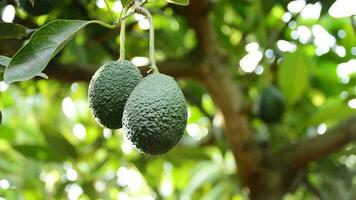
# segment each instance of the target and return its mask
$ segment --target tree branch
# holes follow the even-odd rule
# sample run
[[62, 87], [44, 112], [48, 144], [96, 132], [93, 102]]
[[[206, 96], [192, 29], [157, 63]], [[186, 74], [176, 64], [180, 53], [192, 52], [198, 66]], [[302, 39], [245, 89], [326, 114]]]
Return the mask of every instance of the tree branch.
[[240, 89], [236, 84], [228, 70], [224, 66], [220, 66], [222, 62], [219, 59], [210, 57], [208, 60], [213, 63], [207, 63], [208, 67], [204, 68], [202, 76], [202, 80], [217, 106], [221, 109], [225, 120], [226, 137], [234, 154], [240, 175], [244, 184], [250, 187], [249, 188], [253, 190], [261, 187], [261, 180], [259, 176], [261, 156], [260, 149], [257, 144], [250, 126], [248, 115], [245, 111], [245, 102]]
[[198, 43], [197, 50], [201, 53], [200, 62], [200, 81], [204, 84], [212, 98], [223, 114], [225, 121], [226, 138], [234, 154], [240, 175], [244, 184], [253, 190], [261, 187], [260, 167], [261, 155], [260, 150], [254, 137], [254, 133], [251, 129], [249, 121], [249, 116], [241, 90], [236, 84], [225, 64], [227, 62], [223, 57], [223, 55], [219, 52], [214, 30], [208, 17], [209, 12], [213, 3], [209, 0], [196, 0], [191, 2], [187, 8], [175, 8], [176, 12], [184, 16], [189, 24], [194, 29]]
[[212, 4], [210, 0], [195, 0], [190, 2], [189, 6], [185, 7], [177, 6], [173, 6], [174, 10], [181, 15], [186, 19], [188, 24], [192, 27], [196, 34], [196, 37], [198, 42], [197, 46], [198, 50], [205, 53], [214, 52], [216, 47], [214, 44], [214, 39], [215, 41], [214, 35], [212, 31], [211, 23], [208, 22], [208, 14], [210, 10]]
[[338, 126], [328, 131], [324, 134], [310, 139], [306, 139], [302, 140], [295, 144], [289, 145], [281, 150], [276, 154], [274, 159], [279, 160], [289, 165], [294, 168], [299, 169], [306, 166], [311, 162], [315, 161], [341, 148], [347, 144], [351, 142], [356, 141], [356, 116], [344, 122], [339, 124]]

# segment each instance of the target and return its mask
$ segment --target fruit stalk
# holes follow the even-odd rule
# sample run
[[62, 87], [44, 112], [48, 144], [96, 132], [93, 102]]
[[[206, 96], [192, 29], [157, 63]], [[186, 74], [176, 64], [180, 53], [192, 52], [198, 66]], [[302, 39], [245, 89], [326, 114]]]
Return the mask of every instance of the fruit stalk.
[[145, 15], [149, 21], [150, 25], [149, 34], [149, 54], [150, 58], [151, 66], [150, 66], [153, 73], [159, 73], [157, 66], [156, 67], [156, 62], [154, 54], [155, 54], [154, 39], [154, 29], [153, 20], [152, 16], [148, 10], [142, 7], [138, 7], [134, 10], [138, 13]]
[[[120, 53], [119, 60], [125, 60], [125, 42], [126, 36], [125, 38], [126, 30], [126, 19], [122, 18], [120, 19], [121, 21], [120, 38]], [[121, 16], [125, 16], [126, 15], [129, 8], [129, 6], [126, 6], [123, 10]]]

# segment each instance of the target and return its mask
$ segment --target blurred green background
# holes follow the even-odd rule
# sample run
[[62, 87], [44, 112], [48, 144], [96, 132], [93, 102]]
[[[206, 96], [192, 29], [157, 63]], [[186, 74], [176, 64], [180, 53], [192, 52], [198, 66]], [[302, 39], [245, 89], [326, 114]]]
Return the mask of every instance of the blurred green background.
[[[225, 136], [225, 123], [219, 107], [215, 105], [203, 78], [196, 78], [186, 66], [176, 70], [171, 68], [189, 63], [189, 56], [198, 52], [197, 60], [203, 59], [200, 46], [217, 49], [224, 59], [216, 61], [228, 70], [228, 74], [239, 87], [248, 107], [248, 122], [254, 131], [256, 141], [270, 152], [276, 152], [289, 143], [323, 134], [344, 120], [356, 114], [356, 50], [355, 5], [352, 1], [333, 1], [237, 0], [191, 0], [190, 7], [178, 7], [161, 0], [153, 0], [145, 5], [153, 14], [156, 33], [156, 57], [163, 72], [176, 76], [189, 104], [189, 117], [185, 135], [179, 145], [166, 154], [159, 156], [150, 156], [138, 153], [124, 137], [121, 129], [114, 131], [102, 128], [96, 124], [88, 109], [87, 96], [88, 81], [97, 68], [104, 63], [118, 58], [119, 45], [118, 30], [110, 30], [93, 25], [80, 32], [48, 66], [45, 72], [49, 75], [49, 80], [37, 79], [9, 85], [0, 81], [0, 108], [3, 114], [3, 122], [0, 129], [0, 199], [138, 199], [142, 200], [161, 199], [248, 199], [249, 189], [241, 182], [234, 155], [230, 148], [231, 144]], [[301, 178], [295, 180], [295, 186], [284, 195], [284, 200], [319, 199], [356, 199], [356, 145], [351, 143], [320, 160], [313, 162], [301, 170]], [[1, 19], [5, 22], [22, 24], [29, 29], [35, 29], [54, 19], [98, 19], [111, 23], [111, 18], [103, 0], [62, 0], [48, 13], [34, 17], [12, 0], [0, 0]], [[148, 21], [142, 16], [136, 15], [128, 20], [127, 43], [127, 57], [135, 64], [141, 66], [148, 64]], [[277, 84], [286, 101], [285, 111], [279, 121], [272, 124], [263, 122], [258, 116], [258, 105], [262, 89], [272, 84]], [[28, 35], [17, 39], [0, 39], [0, 55], [11, 57], [28, 40]], [[202, 45], [200, 28], [195, 23], [201, 16], [205, 17], [214, 36], [215, 41], [207, 41]], [[122, 9], [120, 1], [109, 0], [109, 4], [117, 18]], [[200, 3], [208, 6], [206, 15], [200, 14]]]

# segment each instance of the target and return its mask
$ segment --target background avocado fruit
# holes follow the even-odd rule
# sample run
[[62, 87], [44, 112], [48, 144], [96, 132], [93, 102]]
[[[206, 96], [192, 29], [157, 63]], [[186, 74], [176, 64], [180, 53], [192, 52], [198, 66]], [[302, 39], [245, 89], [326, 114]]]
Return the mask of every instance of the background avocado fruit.
[[34, 0], [34, 7], [29, 0], [19, 0], [20, 4], [21, 7], [28, 13], [34, 16], [37, 16], [49, 13], [59, 2], [59, 0]]
[[94, 75], [89, 85], [88, 94], [89, 106], [97, 122], [103, 126], [112, 129], [117, 129], [122, 127], [122, 116], [125, 104], [129, 96], [136, 86], [143, 78], [138, 68], [129, 61], [125, 60], [121, 60], [117, 61], [114, 61], [104, 64]]
[[258, 114], [259, 116], [264, 122], [269, 123], [273, 123], [277, 122], [281, 119], [285, 109], [285, 102], [282, 94], [279, 89], [275, 86], [271, 85], [266, 87], [262, 90], [261, 95], [259, 102], [258, 109]]
[[123, 127], [125, 135], [139, 151], [153, 155], [165, 153], [178, 143], [182, 137], [187, 123], [187, 107], [185, 99], [181, 90], [176, 82], [172, 77], [158, 73], [154, 73], [146, 77], [139, 83], [131, 94], [125, 106], [123, 120]]

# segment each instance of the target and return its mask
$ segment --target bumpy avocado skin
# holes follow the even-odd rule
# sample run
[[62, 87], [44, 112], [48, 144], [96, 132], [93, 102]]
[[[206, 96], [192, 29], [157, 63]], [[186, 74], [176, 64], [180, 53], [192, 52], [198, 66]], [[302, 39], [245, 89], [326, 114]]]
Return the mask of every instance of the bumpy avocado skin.
[[33, 7], [29, 0], [20, 0], [20, 6], [27, 12], [32, 15], [37, 16], [49, 13], [54, 7], [58, 4], [59, 0], [36, 0], [34, 1], [34, 5]]
[[103, 126], [112, 129], [118, 129], [122, 127], [122, 117], [125, 104], [129, 96], [136, 86], [143, 78], [140, 72], [137, 67], [130, 62], [126, 60], [120, 60], [118, 61], [114, 61], [104, 64], [94, 75], [89, 85], [88, 96], [90, 110], [91, 110], [97, 122]]
[[165, 153], [178, 143], [182, 137], [187, 123], [187, 106], [183, 94], [175, 80], [171, 77], [161, 74], [156, 73], [146, 76], [137, 86], [131, 94], [125, 106], [123, 117], [123, 127], [125, 135], [139, 151], [153, 155]]
[[272, 85], [267, 87], [262, 90], [261, 97], [259, 105], [259, 116], [264, 122], [269, 123], [275, 123], [279, 121], [281, 119], [285, 109], [285, 104], [283, 96], [279, 89], [275, 86]]

